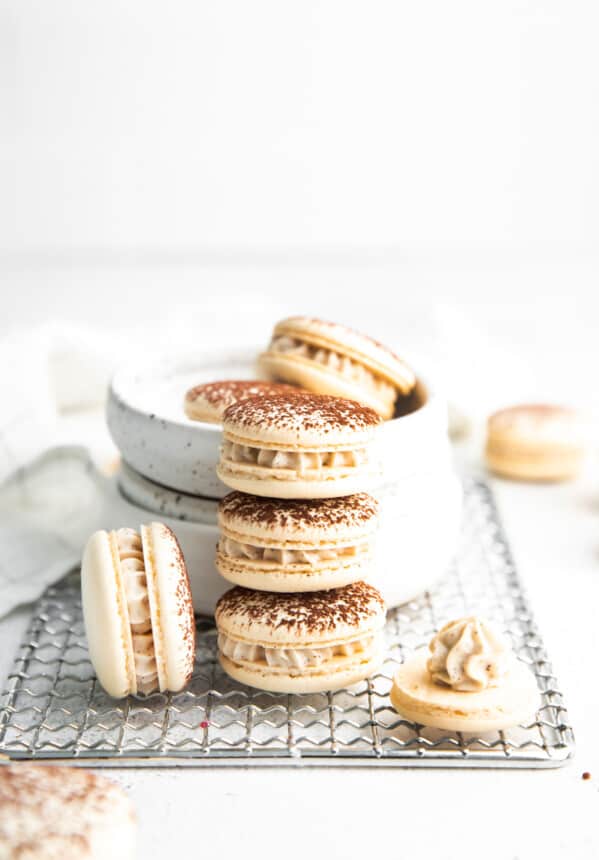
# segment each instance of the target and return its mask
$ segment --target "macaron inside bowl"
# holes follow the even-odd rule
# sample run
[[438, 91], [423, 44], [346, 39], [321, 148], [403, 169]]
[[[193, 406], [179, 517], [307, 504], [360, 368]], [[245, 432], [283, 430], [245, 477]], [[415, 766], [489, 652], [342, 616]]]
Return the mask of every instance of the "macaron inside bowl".
[[411, 368], [388, 348], [369, 337], [344, 326], [312, 318], [299, 316], [286, 319], [276, 324], [269, 347], [259, 357], [258, 366], [260, 371], [272, 379], [293, 383], [316, 393], [333, 395], [353, 399], [373, 409], [384, 419], [391, 419], [397, 395], [409, 395], [417, 381]]
[[84, 551], [81, 572], [82, 606], [90, 656], [100, 684], [114, 698], [164, 691], [178, 692], [186, 685], [192, 675], [195, 653], [195, 626], [192, 601], [186, 565], [177, 540], [171, 529], [162, 523], [151, 523], [140, 527], [139, 533], [129, 527], [109, 532], [100, 530], [89, 538]]
[[375, 411], [354, 401], [324, 395], [306, 394], [291, 394], [272, 397], [253, 397], [238, 402], [225, 411], [223, 419], [223, 439], [217, 473], [222, 482], [233, 489], [255, 495], [277, 498], [316, 499], [349, 495], [367, 490], [380, 475], [380, 465], [375, 461], [372, 451], [375, 430], [382, 421]]
[[223, 670], [231, 677], [241, 683], [272, 692], [295, 693], [313, 693], [344, 688], [369, 677], [377, 671], [383, 660], [383, 628], [385, 621], [385, 604], [380, 594], [373, 586], [359, 582], [332, 591], [291, 594], [279, 594], [236, 587], [225, 593], [217, 604], [215, 618], [218, 631], [219, 658]]
[[220, 535], [216, 558], [217, 569], [229, 581], [248, 588], [276, 592], [307, 592], [337, 588], [368, 578], [372, 561], [373, 544], [378, 522], [378, 503], [372, 496], [363, 493], [332, 499], [298, 501], [266, 498], [233, 492], [220, 501], [218, 515]]
[[255, 396], [270, 396], [289, 393], [299, 393], [299, 388], [281, 383], [252, 380], [223, 380], [197, 385], [187, 391], [184, 400], [184, 410], [188, 418], [195, 421], [221, 424], [225, 409], [244, 398]]

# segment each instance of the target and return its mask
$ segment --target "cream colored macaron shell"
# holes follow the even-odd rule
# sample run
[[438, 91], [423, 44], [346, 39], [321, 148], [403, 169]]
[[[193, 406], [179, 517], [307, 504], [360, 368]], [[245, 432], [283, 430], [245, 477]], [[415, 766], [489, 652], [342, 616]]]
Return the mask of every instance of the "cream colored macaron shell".
[[270, 378], [291, 382], [317, 393], [348, 397], [372, 408], [384, 419], [392, 418], [396, 396], [409, 394], [415, 384], [415, 376], [407, 364], [386, 347], [370, 338], [344, 326], [306, 317], [293, 317], [276, 324], [269, 348], [259, 357], [259, 369]]
[[313, 499], [338, 497], [365, 491], [380, 475], [380, 464], [373, 460], [372, 443], [380, 419], [374, 411], [353, 401], [329, 396], [303, 393], [294, 395], [245, 399], [226, 409], [223, 420], [223, 441], [217, 475], [227, 486], [248, 494], [276, 498]]
[[230, 494], [220, 502], [218, 517], [221, 535], [217, 549], [216, 565], [220, 573], [231, 582], [253, 589], [281, 592], [303, 592], [337, 588], [367, 578], [372, 558], [373, 538], [378, 522], [378, 504], [374, 498], [365, 493], [334, 499], [297, 501], [262, 498], [236, 492]]
[[343, 688], [366, 678], [376, 672], [383, 660], [382, 630], [385, 620], [385, 607], [383, 599], [375, 587], [359, 582], [329, 591], [298, 594], [279, 594], [236, 587], [225, 594], [217, 604], [215, 615], [218, 632], [219, 658], [225, 672], [239, 682], [268, 691], [288, 693], [314, 693]]
[[118, 699], [133, 694], [170, 690], [176, 692], [183, 688], [192, 674], [195, 651], [195, 627], [189, 581], [185, 564], [177, 539], [169, 527], [159, 522], [140, 527], [140, 533], [128, 528], [110, 532], [98, 531], [91, 536], [85, 548], [82, 562], [81, 579], [83, 611], [90, 656], [99, 681], [108, 694]]
[[545, 404], [534, 404], [517, 406], [499, 411], [489, 418], [487, 429], [486, 458], [489, 468], [498, 474], [516, 479], [546, 481], [565, 480], [576, 476], [581, 469], [585, 454], [585, 431], [582, 420], [576, 411], [565, 407]]
[[184, 409], [187, 416], [192, 420], [220, 424], [225, 410], [230, 406], [242, 399], [254, 396], [270, 396], [278, 394], [298, 393], [299, 389], [289, 385], [270, 382], [247, 380], [222, 380], [198, 385], [187, 391], [184, 401]]
[[0, 859], [5, 860], [135, 860], [136, 822], [132, 804], [121, 788], [110, 780], [79, 768], [19, 763], [0, 767]]
[[533, 721], [539, 704], [539, 693], [534, 676], [529, 668], [512, 654], [509, 669], [501, 684], [474, 692], [458, 691], [434, 682], [427, 668], [430, 652], [428, 648], [421, 648], [402, 664], [394, 676], [390, 697], [393, 707], [405, 718], [416, 723], [451, 731], [478, 733], [501, 730], [520, 724]]

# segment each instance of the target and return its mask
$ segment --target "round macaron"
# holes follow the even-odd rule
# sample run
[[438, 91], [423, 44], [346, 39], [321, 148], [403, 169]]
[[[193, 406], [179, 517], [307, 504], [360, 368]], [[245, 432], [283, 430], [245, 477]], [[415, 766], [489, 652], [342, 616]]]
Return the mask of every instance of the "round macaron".
[[379, 474], [380, 468], [373, 460], [371, 449], [374, 433], [381, 420], [373, 410], [354, 401], [324, 395], [306, 394], [290, 394], [271, 397], [253, 397], [238, 402], [225, 411], [223, 419], [223, 441], [217, 473], [222, 482], [233, 489], [255, 495], [276, 498], [317, 499], [349, 495], [367, 490]]
[[465, 692], [441, 685], [433, 680], [427, 668], [430, 656], [429, 648], [422, 648], [417, 651], [400, 666], [394, 677], [390, 697], [392, 705], [402, 716], [413, 722], [445, 730], [479, 734], [491, 731], [498, 731], [534, 720], [539, 703], [539, 693], [534, 676], [529, 668], [514, 655], [511, 656], [509, 669], [501, 684], [473, 692]]
[[378, 503], [374, 498], [364, 493], [332, 499], [299, 501], [264, 498], [233, 492], [220, 501], [218, 513], [220, 538], [217, 549], [216, 565], [220, 573], [231, 582], [248, 588], [277, 592], [307, 592], [341, 587], [367, 578], [372, 558], [373, 539], [378, 522]]
[[110, 780], [79, 768], [19, 763], [0, 767], [0, 858], [24, 860], [135, 860], [136, 820], [132, 804], [121, 788]]
[[577, 476], [583, 464], [585, 455], [585, 435], [583, 422], [575, 410], [557, 405], [535, 404], [516, 406], [499, 411], [489, 418], [487, 426], [487, 439], [485, 453], [487, 464], [492, 471], [505, 477], [527, 480], [552, 481], [564, 480]]
[[353, 399], [372, 408], [384, 419], [392, 418], [397, 395], [409, 395], [416, 382], [414, 373], [407, 364], [389, 349], [371, 338], [344, 326], [307, 317], [293, 317], [277, 323], [268, 349], [259, 356], [259, 370], [270, 378], [294, 383], [314, 392]]
[[90, 656], [99, 681], [108, 694], [116, 698], [159, 691], [179, 691], [185, 686], [192, 674], [195, 652], [195, 625], [189, 581], [184, 559], [175, 535], [168, 526], [159, 523], [140, 526], [140, 532], [127, 528], [109, 532], [99, 530], [89, 538], [83, 554], [81, 577], [83, 612]]
[[210, 383], [200, 384], [187, 391], [184, 401], [184, 409], [187, 416], [191, 420], [221, 424], [224, 411], [233, 404], [242, 399], [253, 396], [270, 396], [278, 394], [299, 393], [299, 388], [290, 385], [268, 382], [249, 380], [225, 380]]
[[236, 587], [224, 594], [217, 604], [215, 616], [218, 633], [219, 659], [225, 672], [239, 682], [268, 691], [288, 693], [313, 693], [343, 688], [366, 678], [376, 672], [383, 660], [383, 628], [385, 621], [385, 604], [379, 592], [368, 584], [357, 582], [331, 591], [294, 594], [279, 594]]

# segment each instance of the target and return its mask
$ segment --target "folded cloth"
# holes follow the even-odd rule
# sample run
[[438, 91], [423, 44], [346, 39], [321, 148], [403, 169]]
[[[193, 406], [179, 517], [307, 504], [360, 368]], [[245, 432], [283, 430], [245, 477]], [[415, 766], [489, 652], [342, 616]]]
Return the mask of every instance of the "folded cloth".
[[36, 599], [45, 589], [79, 564], [83, 545], [90, 533], [103, 525], [108, 501], [113, 491], [109, 480], [97, 471], [86, 449], [74, 446], [54, 448], [37, 457], [32, 463], [15, 471], [0, 487], [0, 606], [0, 618], [18, 605]]

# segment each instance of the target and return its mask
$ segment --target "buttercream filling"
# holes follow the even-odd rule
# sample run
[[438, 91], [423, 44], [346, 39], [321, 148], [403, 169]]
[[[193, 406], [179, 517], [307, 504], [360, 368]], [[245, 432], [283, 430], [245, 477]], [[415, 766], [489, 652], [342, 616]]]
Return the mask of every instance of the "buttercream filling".
[[123, 528], [116, 531], [116, 536], [120, 562], [128, 608], [132, 639], [137, 689], [139, 693], [148, 693], [158, 688], [158, 675], [152, 630], [152, 626], [146, 575], [141, 537], [134, 529]]
[[269, 449], [245, 445], [225, 439], [222, 446], [222, 455], [224, 459], [240, 464], [261, 466], [265, 468], [293, 470], [300, 475], [313, 470], [320, 470], [324, 468], [354, 468], [367, 463], [367, 452], [365, 448], [342, 451], [299, 452]]
[[222, 536], [220, 540], [219, 549], [225, 555], [235, 559], [245, 559], [255, 561], [268, 561], [284, 565], [291, 564], [306, 564], [315, 565], [324, 561], [349, 560], [363, 554], [367, 548], [366, 544], [336, 548], [314, 549], [295, 549], [259, 546], [237, 541], [226, 536]]
[[294, 338], [287, 335], [274, 337], [269, 346], [269, 351], [292, 355], [307, 359], [322, 365], [349, 380], [369, 389], [379, 397], [394, 399], [396, 395], [396, 390], [392, 383], [377, 374], [360, 362], [347, 356], [330, 349], [310, 344], [298, 338]]
[[346, 643], [312, 648], [270, 648], [257, 644], [239, 641], [221, 632], [218, 636], [218, 644], [221, 652], [235, 662], [249, 663], [276, 668], [298, 670], [326, 667], [326, 664], [336, 658], [353, 657], [361, 655], [370, 656], [365, 653], [373, 650], [380, 637], [376, 635], [367, 635]]
[[431, 654], [427, 664], [428, 671], [435, 682], [458, 691], [467, 692], [479, 691], [491, 687], [499, 686], [508, 670], [510, 649], [505, 638], [487, 622], [475, 617], [467, 617], [450, 622], [444, 626], [430, 642], [429, 647]]

